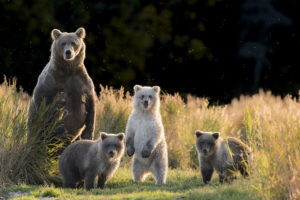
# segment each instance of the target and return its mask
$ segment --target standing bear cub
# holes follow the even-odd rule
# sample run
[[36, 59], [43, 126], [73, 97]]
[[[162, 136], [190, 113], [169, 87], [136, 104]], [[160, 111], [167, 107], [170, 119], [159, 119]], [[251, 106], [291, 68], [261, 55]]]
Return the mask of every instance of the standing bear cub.
[[234, 172], [239, 170], [243, 176], [248, 176], [248, 165], [250, 153], [250, 148], [239, 140], [235, 138], [231, 137], [224, 139], [220, 137], [218, 132], [214, 133], [208, 132], [196, 131], [196, 149], [198, 153], [198, 157], [203, 181], [205, 184], [210, 181], [214, 170], [215, 169], [219, 175], [219, 181], [221, 184], [224, 180], [229, 183], [235, 177]]
[[28, 137], [30, 137], [30, 129], [32, 122], [33, 116], [37, 111], [43, 99], [46, 99], [46, 104], [51, 104], [54, 100], [58, 107], [63, 108], [66, 112], [64, 119], [63, 127], [61, 127], [55, 132], [56, 136], [61, 135], [69, 135], [73, 136], [73, 140], [80, 136], [85, 139], [92, 139], [94, 130], [95, 106], [95, 98], [94, 85], [85, 68], [84, 63], [86, 47], [84, 41], [86, 33], [84, 28], [80, 28], [72, 33], [62, 32], [57, 29], [54, 29], [51, 34], [53, 41], [51, 48], [51, 55], [50, 60], [41, 73], [38, 78], [38, 81], [33, 93], [28, 114]]
[[133, 110], [129, 117], [126, 129], [126, 149], [129, 156], [133, 156], [132, 168], [133, 176], [135, 181], [144, 181], [149, 172], [153, 174], [155, 178], [156, 184], [166, 183], [168, 168], [168, 159], [167, 146], [164, 134], [164, 129], [159, 109], [160, 109], [160, 89], [158, 86], [150, 87], [143, 87], [139, 85], [135, 85], [134, 88]]
[[63, 178], [63, 186], [66, 187], [75, 188], [80, 181], [84, 180], [85, 188], [89, 190], [94, 187], [95, 180], [98, 176], [98, 182], [97, 187], [103, 188], [106, 183], [113, 175], [118, 168], [120, 163], [121, 157], [123, 156], [125, 147], [124, 146], [124, 133], [114, 134], [101, 133], [100, 137], [97, 141], [87, 140], [81, 140], [74, 143], [68, 146], [62, 154], [59, 160], [59, 170]]

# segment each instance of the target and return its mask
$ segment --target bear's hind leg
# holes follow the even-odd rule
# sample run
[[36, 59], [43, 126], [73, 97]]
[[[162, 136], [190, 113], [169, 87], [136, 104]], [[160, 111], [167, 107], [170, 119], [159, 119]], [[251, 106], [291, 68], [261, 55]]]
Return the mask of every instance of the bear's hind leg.
[[76, 188], [76, 185], [77, 179], [73, 177], [63, 177], [63, 187], [68, 188]]
[[62, 174], [63, 180], [63, 187], [68, 188], [76, 188], [76, 184], [79, 180], [79, 178], [76, 173], [74, 173], [70, 170], [67, 171], [67, 169], [63, 175]]
[[219, 175], [219, 182], [222, 183], [225, 181], [227, 183], [231, 183], [235, 178], [236, 180], [236, 175], [234, 170], [233, 169], [233, 168], [225, 170], [220, 174]]
[[237, 170], [239, 170], [242, 176], [244, 177], [248, 177], [249, 175], [248, 161], [248, 157], [244, 156], [244, 157], [239, 156], [238, 158], [240, 159], [235, 159], [238, 161], [235, 161], [235, 163]]
[[160, 161], [157, 161], [153, 162], [150, 168], [151, 171], [155, 178], [156, 182], [156, 184], [165, 184], [167, 179], [168, 169], [168, 167], [166, 163], [159, 160]]
[[143, 182], [148, 174], [148, 170], [147, 170], [145, 165], [136, 159], [134, 157], [132, 165], [132, 170], [134, 181], [139, 181]]

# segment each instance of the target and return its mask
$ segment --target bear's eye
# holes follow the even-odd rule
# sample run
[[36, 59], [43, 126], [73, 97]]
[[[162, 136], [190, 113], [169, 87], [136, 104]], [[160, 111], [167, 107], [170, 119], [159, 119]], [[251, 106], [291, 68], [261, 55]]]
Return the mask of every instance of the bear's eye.
[[142, 99], [146, 96], [142, 95], [141, 98]]
[[149, 95], [149, 99], [152, 99], [152, 97], [153, 96]]
[[66, 44], [66, 42], [64, 42], [63, 41], [62, 46], [65, 46]]
[[74, 46], [77, 44], [75, 42], [71, 42], [71, 45]]

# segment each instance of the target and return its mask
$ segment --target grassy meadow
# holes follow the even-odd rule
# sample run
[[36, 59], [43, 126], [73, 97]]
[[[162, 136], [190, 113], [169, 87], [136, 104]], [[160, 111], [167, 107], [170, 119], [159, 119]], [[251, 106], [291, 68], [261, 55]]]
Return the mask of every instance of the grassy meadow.
[[[185, 101], [177, 94], [171, 95], [163, 92], [161, 96], [161, 112], [163, 119], [169, 155], [169, 173], [167, 185], [158, 186], [154, 185], [153, 178], [149, 178], [143, 183], [133, 183], [130, 168], [130, 160], [129, 156], [124, 156], [120, 168], [104, 190], [96, 189], [90, 191], [65, 189], [59, 187], [61, 181], [57, 169], [57, 160], [48, 156], [57, 144], [46, 136], [60, 124], [59, 120], [49, 120], [49, 116], [54, 115], [60, 116], [60, 112], [54, 112], [51, 106], [42, 106], [37, 122], [31, 131], [37, 133], [31, 140], [27, 141], [26, 129], [28, 105], [31, 97], [15, 86], [15, 80], [10, 83], [6, 81], [0, 85], [0, 198], [31, 199], [38, 199], [42, 197], [53, 197], [53, 199], [300, 199], [300, 102], [288, 96], [283, 98], [277, 97], [268, 92], [261, 91], [257, 94], [252, 96], [242, 96], [238, 99], [234, 99], [231, 104], [223, 106], [210, 106], [207, 99], [188, 96]], [[223, 137], [230, 136], [238, 137], [252, 148], [254, 160], [249, 165], [251, 176], [246, 179], [240, 177], [231, 184], [219, 184], [216, 173], [210, 185], [203, 185], [197, 161], [195, 146], [195, 129], [206, 131], [220, 131]], [[132, 95], [123, 89], [114, 89], [101, 86], [96, 109], [96, 134], [100, 131], [115, 132], [124, 132], [128, 116], [131, 111]]]

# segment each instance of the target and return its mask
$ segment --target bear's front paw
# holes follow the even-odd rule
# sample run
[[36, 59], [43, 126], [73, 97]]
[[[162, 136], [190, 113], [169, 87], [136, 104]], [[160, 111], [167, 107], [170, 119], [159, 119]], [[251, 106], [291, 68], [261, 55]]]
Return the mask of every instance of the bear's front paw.
[[134, 153], [135, 151], [134, 147], [128, 147], [127, 149], [127, 153], [130, 158]]
[[150, 156], [151, 152], [149, 149], [145, 148], [141, 151], [143, 152], [141, 153], [143, 158], [148, 158]]

